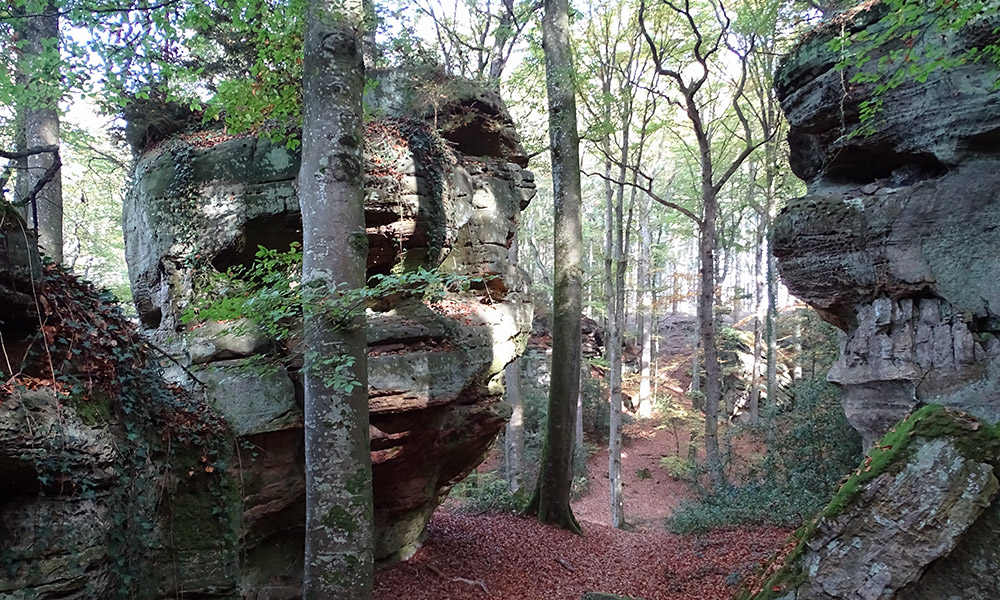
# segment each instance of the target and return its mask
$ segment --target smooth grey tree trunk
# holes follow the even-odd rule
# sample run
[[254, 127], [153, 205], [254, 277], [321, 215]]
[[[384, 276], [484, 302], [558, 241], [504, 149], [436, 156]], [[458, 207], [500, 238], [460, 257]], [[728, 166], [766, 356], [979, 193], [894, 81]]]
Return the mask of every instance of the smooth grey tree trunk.
[[763, 213], [758, 213], [758, 220], [756, 232], [753, 279], [754, 283], [754, 312], [752, 377], [747, 409], [749, 423], [756, 423], [759, 419], [759, 413], [761, 390], [760, 374], [761, 368], [761, 359], [764, 352], [764, 325], [766, 306], [765, 297], [764, 258], [763, 254], [768, 216]]
[[545, 54], [554, 205], [553, 347], [548, 415], [538, 482], [527, 511], [543, 521], [577, 533], [582, 533], [570, 506], [572, 475], [573, 431], [580, 381], [581, 346], [582, 270], [582, 235], [580, 170], [573, 60], [571, 51], [567, 0], [544, 0], [543, 39]]
[[508, 402], [512, 408], [512, 413], [506, 429], [505, 443], [508, 486], [512, 493], [519, 492], [523, 485], [524, 425], [524, 409], [521, 376], [520, 358], [517, 358], [505, 367], [504, 372]]
[[[518, 492], [523, 486], [524, 426], [524, 408], [522, 388], [520, 358], [516, 358], [504, 368], [504, 377], [508, 402], [512, 408], [512, 413], [506, 429], [505, 444], [506, 469], [509, 489], [513, 493]], [[509, 250], [509, 260], [512, 265], [517, 265], [519, 248], [516, 235]]]
[[773, 254], [770, 240], [773, 230], [769, 234], [768, 248], [766, 255], [767, 275], [767, 313], [765, 321], [767, 347], [766, 390], [767, 402], [774, 407], [777, 399], [777, 321], [778, 317], [777, 310], [777, 275], [776, 260]]
[[[57, 53], [59, 46], [59, 18], [55, 4], [50, 1], [38, 15], [24, 19], [26, 45], [23, 51], [28, 60], [30, 72], [23, 74], [36, 89], [22, 100], [20, 121], [23, 128], [26, 149], [54, 146], [58, 147], [60, 140], [60, 122], [58, 104], [60, 96], [59, 58], [46, 49], [54, 45]], [[63, 263], [63, 210], [61, 176], [61, 169], [37, 193], [32, 207], [28, 207], [28, 222], [32, 223], [37, 219], [39, 247], [57, 263]], [[55, 162], [55, 154], [48, 152], [31, 155], [25, 160], [27, 184], [24, 189], [30, 193], [46, 175]]]
[[337, 321], [320, 296], [336, 299], [343, 290], [365, 287], [367, 251], [363, 188], [363, 130], [362, 95], [365, 80], [360, 27], [364, 14], [361, 2], [348, 3], [338, 0], [311, 0], [307, 5], [303, 85], [304, 117], [299, 193], [303, 226], [302, 288], [305, 296], [304, 418], [306, 487], [306, 529], [303, 592], [304, 600], [363, 600], [371, 598], [373, 570], [373, 508], [367, 391], [366, 330], [363, 312]]
[[640, 250], [638, 268], [638, 285], [640, 296], [640, 306], [638, 312], [642, 323], [641, 334], [639, 405], [648, 408], [652, 401], [651, 394], [651, 380], [652, 342], [655, 321], [652, 314], [653, 297], [650, 276], [651, 250], [652, 238], [649, 226], [650, 209], [648, 201], [644, 201], [641, 210], [646, 217], [639, 219]]

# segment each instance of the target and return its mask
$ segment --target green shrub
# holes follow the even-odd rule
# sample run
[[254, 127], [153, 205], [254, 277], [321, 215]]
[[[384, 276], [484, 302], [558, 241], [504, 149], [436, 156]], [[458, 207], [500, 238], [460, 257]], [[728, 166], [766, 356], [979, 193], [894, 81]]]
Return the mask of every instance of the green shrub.
[[694, 482], [698, 475], [698, 467], [689, 459], [671, 455], [662, 457], [659, 462], [661, 468], [663, 468], [672, 479], [679, 481]]
[[769, 447], [762, 463], [750, 472], [742, 483], [719, 490], [701, 490], [696, 500], [683, 502], [668, 520], [669, 529], [679, 533], [701, 532], [716, 528], [744, 524], [770, 524], [788, 527], [798, 525], [828, 502], [844, 476], [851, 472], [861, 460], [861, 439], [844, 417], [841, 405], [841, 391], [821, 378], [795, 385], [789, 392], [791, 401], [782, 413], [766, 415], [760, 427], [769, 433]]
[[508, 484], [505, 479], [496, 473], [474, 473], [456, 485], [452, 492], [451, 496], [461, 501], [462, 510], [473, 513], [501, 512], [514, 513], [520, 513], [527, 502], [530, 491], [522, 490], [515, 494], [510, 492]]

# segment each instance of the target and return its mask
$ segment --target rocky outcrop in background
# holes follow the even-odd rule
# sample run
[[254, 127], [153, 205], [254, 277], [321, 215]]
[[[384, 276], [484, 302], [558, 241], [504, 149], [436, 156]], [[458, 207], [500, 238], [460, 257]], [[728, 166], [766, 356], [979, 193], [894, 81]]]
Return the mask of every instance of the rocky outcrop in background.
[[[872, 99], [874, 84], [852, 83], [855, 70], [835, 66], [844, 56], [833, 42], [841, 35], [863, 32], [874, 39], [886, 26], [887, 7], [879, 2], [866, 2], [832, 18], [809, 34], [776, 73], [776, 89], [790, 124], [790, 160], [793, 171], [807, 183], [808, 195], [789, 202], [774, 223], [774, 251], [787, 288], [844, 332], [839, 358], [827, 377], [843, 387], [845, 412], [871, 454], [820, 517], [790, 540], [787, 552], [745, 597], [790, 600], [946, 598], [950, 600], [983, 600], [1000, 596], [1000, 555], [996, 552], [1000, 510], [997, 500], [998, 435], [993, 426], [1000, 418], [1000, 225], [1000, 67], [988, 60], [967, 60], [932, 71], [926, 81], [908, 80], [881, 95], [881, 111], [862, 124], [861, 104]], [[983, 13], [958, 30], [913, 37], [913, 56], [921, 56], [928, 44], [944, 45], [944, 56], [956, 58], [983, 44], [1000, 42], [998, 12]], [[873, 68], [897, 46], [872, 47], [866, 68]], [[896, 423], [924, 405], [942, 405], [952, 410], [929, 407], [921, 411], [923, 425]], [[889, 62], [883, 69], [906, 68]]]

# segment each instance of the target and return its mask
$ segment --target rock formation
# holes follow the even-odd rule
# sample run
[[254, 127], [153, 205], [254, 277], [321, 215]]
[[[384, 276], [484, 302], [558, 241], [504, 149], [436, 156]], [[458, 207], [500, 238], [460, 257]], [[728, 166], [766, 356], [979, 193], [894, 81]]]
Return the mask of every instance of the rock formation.
[[[43, 267], [19, 221], [0, 204], [0, 424], [0, 597], [11, 600], [119, 598], [297, 598], [302, 567], [304, 488], [300, 398], [295, 340], [277, 343], [249, 321], [217, 322], [182, 319], [219, 290], [218, 271], [252, 262], [258, 245], [282, 251], [302, 237], [295, 187], [299, 157], [282, 142], [195, 132], [160, 141], [155, 131], [134, 129], [134, 139], [155, 144], [140, 154], [125, 212], [128, 264], [144, 343], [99, 292], [52, 267]], [[418, 547], [428, 518], [454, 485], [480, 463], [511, 411], [502, 400], [502, 368], [524, 349], [533, 316], [526, 275], [506, 260], [518, 217], [535, 192], [532, 174], [522, 168], [528, 162], [500, 97], [465, 83], [433, 79], [439, 93], [424, 107], [417, 92], [424, 83], [393, 72], [368, 104], [381, 115], [369, 123], [366, 147], [366, 207], [370, 274], [399, 274], [422, 266], [455, 276], [454, 285], [425, 296], [421, 290], [403, 290], [375, 300], [368, 309], [369, 375], [377, 557], [384, 562], [405, 557]], [[172, 386], [163, 382], [157, 355]]]
[[[1000, 93], [995, 86], [1000, 70], [988, 59], [933, 71], [925, 83], [910, 81], [882, 95], [883, 108], [871, 122], [872, 132], [860, 131], [859, 106], [871, 97], [872, 85], [850, 84], [854, 71], [835, 68], [840, 56], [828, 43], [840, 34], [842, 18], [847, 32], [876, 31], [884, 11], [881, 4], [868, 2], [812, 33], [777, 72], [775, 85], [790, 124], [790, 162], [794, 173], [807, 182], [808, 195], [790, 202], [776, 220], [774, 249], [785, 285], [846, 333], [839, 360], [828, 377], [844, 388], [846, 414], [870, 447], [893, 424], [922, 404], [936, 403], [966, 410], [994, 423], [1000, 415], [1000, 271], [1000, 135]], [[981, 16], [943, 41], [920, 38], [918, 44], [947, 43], [946, 54], [954, 57], [991, 39], [988, 35], [1000, 22], [996, 14]], [[892, 49], [872, 49], [872, 65]]]
[[740, 600], [813, 600], [856, 599], [985, 600], [996, 597], [1000, 587], [1000, 552], [996, 543], [999, 511], [997, 470], [1000, 465], [1000, 430], [965, 414], [934, 406], [922, 409], [892, 430], [844, 485], [822, 514], [799, 530], [743, 594]]
[[[886, 5], [870, 0], [840, 14], [810, 33], [778, 70], [775, 87], [790, 124], [790, 161], [794, 173], [807, 182], [808, 195], [789, 202], [774, 224], [774, 251], [787, 288], [844, 332], [839, 358], [827, 377], [842, 386], [846, 416], [862, 436], [869, 456], [820, 516], [796, 534], [781, 555], [742, 597], [759, 600], [908, 599], [984, 600], [1000, 596], [1000, 558], [996, 542], [1000, 524], [998, 431], [994, 426], [1000, 419], [1000, 284], [1000, 142], [1000, 69], [990, 60], [967, 60], [931, 71], [926, 81], [907, 80], [880, 95], [881, 110], [869, 121], [860, 119], [862, 103], [873, 98], [874, 84], [852, 82], [856, 69], [836, 67], [843, 56], [833, 41], [841, 35], [864, 32], [873, 39], [885, 28]], [[934, 43], [950, 58], [966, 56], [969, 49], [1000, 41], [1000, 13], [982, 13], [958, 30], [913, 37], [911, 55], [919, 57]], [[866, 68], [906, 68], [892, 63], [893, 44], [871, 49], [860, 43], [846, 50], [870, 52]], [[919, 408], [915, 416], [900, 424], [900, 420]]]
[[[389, 73], [368, 105], [383, 116], [369, 123], [366, 150], [366, 215], [369, 243], [368, 275], [395, 273], [422, 267], [473, 278], [470, 291], [445, 290], [437, 302], [422, 301], [419, 295], [399, 294], [379, 301], [368, 310], [369, 382], [377, 557], [384, 561], [406, 556], [417, 547], [428, 518], [453, 485], [480, 463], [510, 412], [501, 400], [503, 367], [524, 349], [532, 315], [525, 274], [506, 260], [518, 215], [534, 195], [533, 175], [522, 167], [528, 163], [500, 97], [460, 82], [451, 84], [454, 101], [420, 109], [413, 97], [392, 91], [404, 88], [411, 95], [416, 85], [398, 73]], [[277, 368], [263, 374], [246, 369], [259, 356], [281, 357], [283, 350], [249, 324], [181, 322], [184, 311], [215, 292], [211, 274], [251, 262], [258, 245], [283, 250], [302, 237], [295, 188], [299, 156], [284, 145], [259, 138], [197, 135], [170, 139], [142, 155], [136, 169], [135, 184], [125, 208], [126, 250], [135, 301], [146, 335], [179, 359], [184, 368], [168, 368], [169, 375], [189, 387], [204, 382], [208, 396], [236, 431], [258, 451], [257, 460], [245, 460], [242, 475], [247, 494], [243, 513], [244, 585], [261, 586], [278, 577], [295, 578], [302, 538], [304, 491], [301, 464], [301, 420], [294, 369]], [[421, 109], [439, 128], [441, 138], [424, 122], [412, 118]], [[287, 557], [277, 573], [275, 556]]]

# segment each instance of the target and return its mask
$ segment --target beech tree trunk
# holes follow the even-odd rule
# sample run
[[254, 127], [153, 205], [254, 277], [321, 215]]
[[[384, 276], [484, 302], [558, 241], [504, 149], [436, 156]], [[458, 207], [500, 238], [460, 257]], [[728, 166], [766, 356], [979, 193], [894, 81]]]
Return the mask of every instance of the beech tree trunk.
[[640, 249], [638, 269], [638, 285], [640, 297], [640, 304], [638, 313], [643, 326], [641, 330], [640, 380], [638, 404], [648, 410], [652, 401], [651, 394], [650, 372], [652, 359], [652, 342], [655, 321], [652, 312], [652, 285], [650, 279], [651, 250], [652, 238], [649, 226], [650, 208], [647, 200], [641, 210], [645, 216], [639, 220], [640, 230]]
[[325, 303], [336, 299], [342, 291], [366, 285], [367, 242], [363, 199], [363, 130], [362, 95], [365, 79], [360, 26], [364, 15], [361, 2], [347, 3], [340, 0], [311, 0], [307, 6], [303, 84], [304, 118], [299, 193], [303, 225], [302, 287], [305, 295], [304, 418], [306, 487], [306, 524], [303, 596], [306, 600], [362, 600], [371, 598], [373, 569], [373, 510], [367, 390], [366, 330], [363, 312], [336, 321]]
[[767, 348], [767, 361], [766, 394], [768, 403], [772, 406], [776, 406], [777, 396], [777, 317], [777, 273], [776, 262], [772, 249], [773, 229], [769, 228], [768, 245], [766, 256], [767, 276], [767, 313], [765, 321]]
[[[50, 2], [37, 14], [23, 19], [25, 44], [19, 64], [28, 66], [21, 75], [25, 84], [33, 85], [33, 90], [20, 99], [19, 114], [26, 150], [50, 146], [58, 147], [60, 140], [60, 123], [58, 104], [61, 95], [59, 61], [59, 16], [55, 4]], [[57, 170], [38, 192], [31, 206], [26, 207], [28, 223], [37, 223], [39, 247], [57, 263], [63, 263], [63, 213], [61, 171]], [[28, 156], [24, 161], [25, 194], [29, 194], [48, 173], [55, 163], [55, 155], [49, 151]]]
[[[509, 488], [512, 493], [518, 492], [523, 486], [523, 468], [522, 461], [524, 453], [524, 409], [522, 389], [520, 358], [517, 358], [504, 368], [504, 376], [508, 402], [512, 408], [512, 413], [507, 425], [505, 439], [506, 468]], [[509, 260], [513, 266], [518, 264], [518, 245], [516, 235], [509, 250]]]
[[581, 346], [582, 270], [582, 236], [580, 171], [573, 62], [570, 44], [567, 0], [544, 0], [543, 30], [549, 115], [554, 209], [553, 327], [551, 379], [547, 422], [538, 481], [527, 511], [543, 521], [577, 533], [583, 533], [571, 510], [570, 495], [572, 480], [573, 432], [580, 381]]
[[715, 265], [715, 253], [717, 248], [716, 225], [718, 210], [717, 198], [710, 181], [707, 186], [703, 186], [703, 195], [704, 205], [700, 251], [701, 270], [700, 275], [701, 286], [699, 292], [699, 324], [701, 343], [705, 367], [704, 400], [706, 458], [714, 484], [718, 487], [726, 485], [718, 439], [718, 419], [721, 400], [721, 368], [718, 358], [714, 313]]
[[765, 300], [764, 258], [763, 254], [768, 216], [758, 212], [758, 221], [756, 232], [753, 282], [754, 280], [754, 303], [753, 360], [751, 382], [747, 407], [748, 419], [750, 423], [756, 423], [759, 419], [759, 411], [761, 391], [760, 368], [761, 359], [764, 352], [764, 325], [766, 305]]
[[[622, 379], [623, 364], [622, 353], [625, 324], [625, 305], [626, 299], [625, 286], [626, 262], [624, 252], [624, 184], [618, 183], [614, 211], [614, 243], [613, 247], [614, 277], [613, 289], [614, 299], [614, 315], [612, 321], [613, 325], [609, 335], [609, 343], [614, 350], [610, 365], [610, 389], [611, 403], [609, 421], [609, 470], [611, 521], [613, 527], [620, 528], [625, 525], [621, 464], [622, 438], [622, 410], [623, 406]], [[627, 150], [623, 150], [622, 161], [619, 172], [619, 182], [625, 181], [625, 162], [627, 158]], [[623, 136], [623, 148], [627, 149], [628, 145], [627, 129]]]

